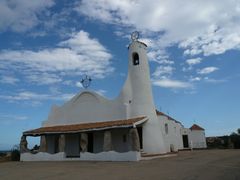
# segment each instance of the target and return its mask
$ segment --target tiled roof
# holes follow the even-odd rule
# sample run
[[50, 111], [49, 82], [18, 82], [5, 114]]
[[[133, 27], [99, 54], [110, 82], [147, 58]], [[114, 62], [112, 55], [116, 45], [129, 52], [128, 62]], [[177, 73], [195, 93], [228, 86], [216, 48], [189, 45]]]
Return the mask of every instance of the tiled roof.
[[71, 133], [78, 132], [91, 131], [98, 130], [115, 128], [119, 127], [131, 127], [135, 125], [133, 124], [140, 124], [146, 121], [148, 119], [145, 117], [139, 117], [135, 118], [122, 120], [106, 121], [102, 122], [96, 122], [86, 123], [67, 125], [61, 125], [55, 126], [43, 127], [27, 131], [23, 132], [23, 135], [36, 136], [43, 134]]
[[178, 121], [168, 115], [164, 114], [166, 113], [161, 112], [156, 109], [156, 112], [157, 116], [164, 116], [168, 118], [168, 119], [176, 122], [177, 123], [181, 124], [182, 123]]
[[192, 130], [205, 130], [203, 128], [196, 124], [194, 124], [189, 128]]

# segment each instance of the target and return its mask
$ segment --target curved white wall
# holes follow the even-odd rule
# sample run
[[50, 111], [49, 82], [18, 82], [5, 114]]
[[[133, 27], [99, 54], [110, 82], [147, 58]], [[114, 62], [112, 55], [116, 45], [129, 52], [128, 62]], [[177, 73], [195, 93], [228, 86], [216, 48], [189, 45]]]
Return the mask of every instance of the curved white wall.
[[125, 105], [118, 101], [114, 100], [108, 100], [97, 94], [93, 92], [85, 91], [83, 91], [72, 98], [71, 100], [60, 107], [54, 106], [53, 107], [49, 115], [48, 120], [47, 120], [43, 122], [43, 126], [50, 126], [64, 124], [75, 124], [87, 122], [108, 121], [122, 119], [126, 119], [126, 105]]

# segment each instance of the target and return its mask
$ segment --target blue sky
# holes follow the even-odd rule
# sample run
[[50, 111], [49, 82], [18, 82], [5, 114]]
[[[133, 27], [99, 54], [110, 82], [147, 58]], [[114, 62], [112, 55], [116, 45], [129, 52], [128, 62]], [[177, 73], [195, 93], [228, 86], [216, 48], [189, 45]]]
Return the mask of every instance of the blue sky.
[[[93, 80], [90, 89], [95, 91], [111, 99], [117, 96], [126, 78], [127, 70], [127, 46], [130, 41], [130, 34], [137, 29], [140, 33], [140, 40], [148, 44], [148, 51], [155, 104], [157, 108], [183, 123], [187, 128], [196, 123], [205, 128], [207, 136], [223, 135], [231, 133], [240, 127], [240, 83], [240, 59], [240, 0], [211, 0], [182, 1], [174, 0], [169, 1], [161, 0], [126, 0], [118, 1], [96, 0], [75, 0], [71, 1], [61, 0], [56, 1], [52, 0], [0, 0], [0, 7], [0, 149], [10, 149], [14, 144], [18, 144], [23, 131], [40, 127], [42, 121], [46, 119], [53, 104], [61, 105], [75, 94], [83, 90], [80, 81], [84, 74], [90, 75]], [[37, 142], [30, 139], [30, 144]]]

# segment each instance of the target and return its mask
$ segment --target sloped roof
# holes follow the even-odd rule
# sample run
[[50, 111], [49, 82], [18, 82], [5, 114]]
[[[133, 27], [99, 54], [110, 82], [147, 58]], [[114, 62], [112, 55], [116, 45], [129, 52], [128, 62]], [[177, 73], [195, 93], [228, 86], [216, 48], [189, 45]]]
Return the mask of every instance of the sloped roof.
[[148, 119], [145, 117], [136, 117], [136, 118], [121, 120], [108, 121], [100, 122], [83, 123], [79, 124], [65, 125], [51, 126], [47, 127], [43, 127], [27, 131], [23, 132], [23, 135], [34, 136], [38, 136], [44, 134], [51, 134], [70, 133], [76, 133], [80, 132], [93, 131], [106, 129], [117, 128], [132, 127], [139, 124], [143, 123]]
[[164, 114], [166, 113], [161, 112], [156, 109], [156, 112], [157, 116], [164, 116], [168, 118], [168, 119], [176, 122], [177, 123], [181, 124], [182, 123], [178, 121], [168, 115]]
[[194, 124], [189, 128], [192, 130], [205, 130], [203, 128], [196, 124]]

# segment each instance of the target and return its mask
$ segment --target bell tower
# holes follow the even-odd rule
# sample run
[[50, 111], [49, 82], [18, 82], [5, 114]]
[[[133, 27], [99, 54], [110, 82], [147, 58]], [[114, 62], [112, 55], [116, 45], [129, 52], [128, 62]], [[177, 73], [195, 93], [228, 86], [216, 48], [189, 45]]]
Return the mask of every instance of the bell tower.
[[132, 118], [142, 116], [148, 116], [148, 121], [144, 124], [142, 128], [143, 132], [143, 151], [149, 153], [165, 153], [166, 151], [161, 128], [161, 124], [158, 119], [156, 114], [155, 105], [153, 99], [151, 82], [150, 77], [150, 73], [147, 55], [147, 46], [145, 43], [138, 41], [139, 33], [137, 32], [133, 32], [131, 37], [132, 41], [128, 48], [129, 49], [128, 58], [128, 76], [122, 91], [121, 93], [121, 97], [125, 104], [129, 102], [127, 108], [128, 118]]

